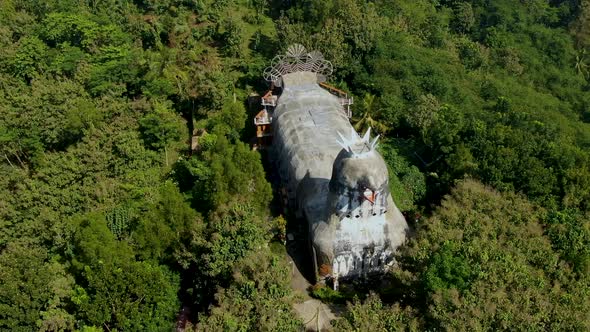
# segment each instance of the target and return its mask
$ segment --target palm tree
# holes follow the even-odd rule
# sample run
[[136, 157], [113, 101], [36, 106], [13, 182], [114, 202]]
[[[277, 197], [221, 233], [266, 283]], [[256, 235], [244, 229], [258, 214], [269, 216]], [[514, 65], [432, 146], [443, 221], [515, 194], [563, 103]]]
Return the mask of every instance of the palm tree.
[[353, 127], [359, 132], [365, 132], [369, 127], [379, 134], [385, 134], [389, 129], [389, 127], [379, 120], [377, 119], [380, 109], [376, 109], [375, 95], [368, 93], [367, 92], [363, 98], [360, 110], [362, 114], [360, 118], [354, 119], [352, 120], [356, 122]]

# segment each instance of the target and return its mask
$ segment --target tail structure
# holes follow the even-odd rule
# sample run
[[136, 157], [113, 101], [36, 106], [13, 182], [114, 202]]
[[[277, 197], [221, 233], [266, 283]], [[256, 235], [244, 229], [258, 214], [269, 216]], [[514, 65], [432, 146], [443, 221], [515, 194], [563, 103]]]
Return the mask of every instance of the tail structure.
[[290, 73], [301, 72], [311, 72], [316, 74], [318, 78], [318, 82], [324, 82], [333, 71], [333, 67], [331, 62], [324, 59], [323, 55], [318, 51], [308, 52], [301, 44], [292, 44], [284, 55], [278, 55], [273, 58], [271, 65], [265, 69], [263, 75], [266, 80], [275, 86], [278, 87], [282, 86], [282, 76]]

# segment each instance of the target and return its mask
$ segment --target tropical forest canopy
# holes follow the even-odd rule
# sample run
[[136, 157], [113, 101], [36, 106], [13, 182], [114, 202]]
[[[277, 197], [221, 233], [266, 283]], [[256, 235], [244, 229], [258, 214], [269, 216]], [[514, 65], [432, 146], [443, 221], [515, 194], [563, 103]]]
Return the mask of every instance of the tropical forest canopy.
[[0, 321], [0, 331], [168, 331], [174, 328], [181, 307], [190, 308], [190, 320], [196, 330], [299, 331], [303, 325], [291, 306], [299, 299], [289, 286], [290, 271], [282, 242], [286, 220], [271, 211], [272, 189], [265, 177], [264, 156], [247, 145], [253, 135], [252, 118], [259, 110], [251, 95], [268, 89], [260, 74], [273, 57], [295, 42], [322, 53], [336, 67], [330, 83], [354, 95], [353, 123], [360, 132], [370, 126], [383, 136], [379, 147], [390, 168], [392, 196], [414, 228], [414, 236], [398, 254], [399, 265], [385, 277], [390, 287], [360, 291], [350, 297], [330, 293], [324, 300], [338, 299], [349, 304], [334, 325], [337, 330], [590, 330], [590, 111], [590, 1], [498, 1], [296, 0], [5, 0], [0, 2]]

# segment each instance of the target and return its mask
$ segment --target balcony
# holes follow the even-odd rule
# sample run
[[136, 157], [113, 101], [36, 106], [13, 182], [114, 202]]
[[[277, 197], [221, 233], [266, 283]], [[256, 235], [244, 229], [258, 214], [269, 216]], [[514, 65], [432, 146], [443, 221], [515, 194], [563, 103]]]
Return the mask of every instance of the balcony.
[[264, 106], [268, 106], [275, 107], [277, 102], [278, 96], [274, 95], [272, 95], [272, 91], [270, 90], [262, 97], [261, 104]]
[[266, 116], [268, 117], [261, 118], [255, 117], [254, 120], [254, 124], [257, 125], [264, 125], [271, 124], [272, 122], [272, 117]]
[[254, 123], [256, 126], [263, 125], [268, 125], [272, 123], [272, 117], [266, 109], [263, 109], [256, 115], [254, 119]]

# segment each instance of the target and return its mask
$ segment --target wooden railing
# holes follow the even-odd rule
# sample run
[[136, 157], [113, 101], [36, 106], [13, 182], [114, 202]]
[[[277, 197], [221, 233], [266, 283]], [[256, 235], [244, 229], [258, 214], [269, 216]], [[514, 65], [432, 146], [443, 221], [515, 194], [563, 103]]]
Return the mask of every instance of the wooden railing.
[[339, 89], [328, 84], [322, 82], [318, 84], [327, 90], [331, 93], [338, 97], [341, 105], [343, 106], [342, 110], [349, 119], [352, 115], [352, 113], [349, 106], [353, 104], [353, 98], [351, 95], [350, 99], [348, 95], [346, 92]]
[[338, 97], [347, 99], [348, 98], [348, 94], [346, 92], [339, 89], [323, 82], [322, 82], [318, 84], [321, 84], [319, 85], [326, 89], [333, 94], [337, 95]]

